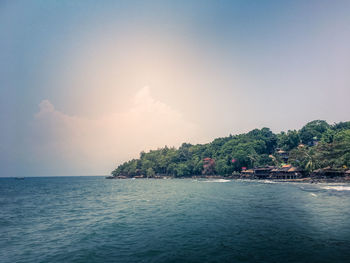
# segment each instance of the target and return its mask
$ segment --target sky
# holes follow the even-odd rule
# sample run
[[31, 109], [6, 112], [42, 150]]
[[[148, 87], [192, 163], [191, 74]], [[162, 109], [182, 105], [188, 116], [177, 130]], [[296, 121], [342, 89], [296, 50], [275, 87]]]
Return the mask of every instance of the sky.
[[275, 132], [298, 129], [311, 120], [322, 119], [331, 123], [350, 120], [350, 1], [295, 0], [291, 1], [234, 1], [165, 1], [39, 1], [0, 0], [0, 176], [40, 176], [107, 175], [120, 163], [139, 156], [139, 152], [166, 146], [179, 146], [183, 142], [194, 143], [207, 143], [215, 138], [249, 131], [255, 128], [269, 127]]

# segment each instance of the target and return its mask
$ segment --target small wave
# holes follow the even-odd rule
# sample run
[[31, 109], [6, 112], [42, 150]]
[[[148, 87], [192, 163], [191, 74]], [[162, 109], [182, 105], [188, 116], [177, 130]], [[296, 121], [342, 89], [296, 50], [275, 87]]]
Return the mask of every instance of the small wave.
[[273, 184], [277, 183], [277, 182], [269, 180], [264, 180], [260, 182], [268, 184]]
[[325, 186], [320, 188], [323, 188], [321, 189], [329, 190], [344, 191], [350, 191], [350, 186]]
[[210, 179], [212, 180], [207, 180], [202, 182], [211, 183], [221, 183], [230, 182], [230, 180], [224, 179]]
[[314, 193], [310, 193], [311, 196], [316, 197], [318, 196]]

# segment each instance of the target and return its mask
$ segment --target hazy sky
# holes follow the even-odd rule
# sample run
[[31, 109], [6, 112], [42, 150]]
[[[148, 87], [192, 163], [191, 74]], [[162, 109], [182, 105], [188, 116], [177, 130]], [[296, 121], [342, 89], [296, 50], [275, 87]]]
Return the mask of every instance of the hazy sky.
[[310, 120], [323, 119], [331, 123], [350, 119], [350, 1], [261, 1], [213, 1], [45, 1], [30, 1], [0, 0], [0, 176], [23, 176], [107, 174], [119, 163], [137, 156], [140, 151], [165, 146], [179, 146], [180, 142], [201, 143], [208, 142], [214, 138], [248, 131], [254, 128], [269, 127], [274, 131], [298, 129]]

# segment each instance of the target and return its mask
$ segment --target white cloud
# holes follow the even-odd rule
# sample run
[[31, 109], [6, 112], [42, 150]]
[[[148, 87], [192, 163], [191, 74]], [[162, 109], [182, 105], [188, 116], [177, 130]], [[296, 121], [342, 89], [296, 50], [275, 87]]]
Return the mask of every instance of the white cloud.
[[109, 172], [116, 164], [132, 157], [137, 157], [140, 151], [152, 149], [166, 145], [171, 146], [190, 141], [194, 138], [197, 130], [196, 125], [186, 120], [180, 113], [164, 103], [153, 98], [148, 87], [144, 87], [134, 96], [130, 109], [124, 112], [113, 113], [94, 119], [85, 118], [69, 115], [56, 110], [50, 101], [44, 99], [39, 105], [39, 112], [35, 114], [29, 139], [33, 153], [37, 162], [41, 162], [53, 169], [60, 169], [60, 172], [94, 173]]

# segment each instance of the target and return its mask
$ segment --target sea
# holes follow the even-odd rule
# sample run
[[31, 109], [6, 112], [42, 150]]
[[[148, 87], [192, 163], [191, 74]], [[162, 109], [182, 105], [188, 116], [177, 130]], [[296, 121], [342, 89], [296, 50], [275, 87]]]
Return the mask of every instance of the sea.
[[350, 184], [316, 184], [242, 180], [146, 179], [109, 180], [97, 177], [36, 177], [19, 180], [12, 178], [0, 178], [0, 263], [27, 262], [208, 262], [350, 262]]

